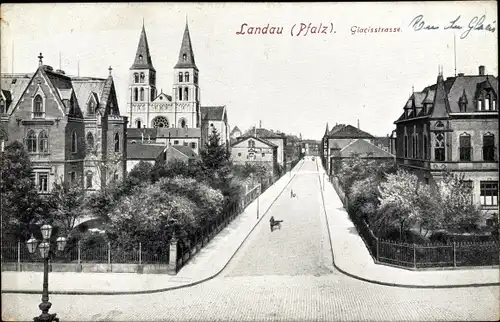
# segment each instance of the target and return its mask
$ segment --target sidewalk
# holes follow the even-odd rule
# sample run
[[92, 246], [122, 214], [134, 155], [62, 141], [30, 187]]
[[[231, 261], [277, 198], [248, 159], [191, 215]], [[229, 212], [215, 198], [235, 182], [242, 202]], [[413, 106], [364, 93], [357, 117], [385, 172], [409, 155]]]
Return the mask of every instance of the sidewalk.
[[[265, 216], [268, 210], [293, 178], [303, 162], [303, 160], [296, 165], [291, 174], [287, 173], [265, 191], [258, 199], [260, 211], [259, 219], [257, 221], [257, 198], [225, 228], [216, 236], [174, 276], [163, 274], [109, 273], [96, 273], [50, 272], [49, 277], [49, 292], [53, 294], [133, 294], [157, 292], [194, 285], [210, 279], [219, 274], [229, 262], [254, 228]], [[1, 273], [2, 281], [1, 293], [41, 293], [43, 278], [43, 272], [14, 272], [6, 271]]]
[[[412, 271], [375, 263], [364, 242], [358, 234], [341, 201], [330, 182], [325, 181], [325, 186], [323, 191], [325, 207], [331, 239], [332, 250], [334, 257], [334, 266], [343, 273], [355, 278], [375, 283], [386, 285], [412, 287], [457, 287], [464, 286], [499, 285], [500, 272], [498, 268], [487, 268], [427, 271]], [[325, 172], [319, 163], [320, 177]]]

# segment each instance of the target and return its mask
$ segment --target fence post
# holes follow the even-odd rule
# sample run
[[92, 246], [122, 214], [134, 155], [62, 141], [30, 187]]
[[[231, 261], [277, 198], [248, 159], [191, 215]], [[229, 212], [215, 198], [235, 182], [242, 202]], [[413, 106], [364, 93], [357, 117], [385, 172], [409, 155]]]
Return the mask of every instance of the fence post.
[[458, 266], [456, 264], [456, 243], [457, 242], [453, 241], [453, 261], [454, 267]]
[[413, 247], [413, 254], [414, 264], [414, 268], [416, 268], [416, 246], [414, 242]]
[[376, 259], [378, 263], [379, 260], [379, 239], [380, 238], [376, 237]]
[[138, 269], [137, 273], [141, 274], [143, 273], [142, 256], [142, 245], [140, 241], [139, 244], [139, 262]]
[[108, 257], [108, 271], [112, 271], [111, 262], [111, 255], [110, 242], [107, 243]]
[[20, 240], [18, 240], [17, 255], [17, 271], [21, 271], [21, 263], [20, 256], [21, 258], [21, 253], [20, 248], [21, 250], [21, 244]]
[[78, 240], [77, 247], [77, 254], [78, 258], [77, 259], [77, 263], [76, 272], [82, 272], [81, 255], [81, 242], [82, 241]]
[[174, 235], [172, 237], [169, 244], [169, 260], [167, 273], [175, 275], [177, 272], [177, 239]]

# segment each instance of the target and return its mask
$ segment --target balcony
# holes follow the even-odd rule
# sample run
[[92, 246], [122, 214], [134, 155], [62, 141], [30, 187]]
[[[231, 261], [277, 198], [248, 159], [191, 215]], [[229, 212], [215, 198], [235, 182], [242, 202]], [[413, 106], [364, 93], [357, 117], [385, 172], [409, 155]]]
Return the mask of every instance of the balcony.
[[37, 111], [38, 112], [33, 112], [32, 114], [32, 118], [45, 118], [45, 112], [41, 112]]

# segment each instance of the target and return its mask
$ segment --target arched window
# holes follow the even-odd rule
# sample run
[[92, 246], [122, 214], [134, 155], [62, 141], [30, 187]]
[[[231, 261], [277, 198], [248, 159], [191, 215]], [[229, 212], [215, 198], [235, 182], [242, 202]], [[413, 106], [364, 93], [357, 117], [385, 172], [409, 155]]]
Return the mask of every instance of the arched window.
[[186, 126], [186, 121], [183, 117], [179, 122], [179, 126], [182, 128], [185, 128]]
[[404, 153], [404, 157], [407, 158], [408, 156], [408, 137], [405, 133], [404, 140], [404, 149], [403, 147]]
[[91, 189], [93, 186], [93, 173], [91, 171], [87, 171], [86, 176], [86, 187], [87, 189]]
[[71, 141], [71, 149], [72, 153], [76, 153], [77, 151], [77, 143], [78, 139], [77, 134], [76, 132], [72, 132]]
[[168, 128], [169, 126], [169, 122], [167, 118], [163, 116], [157, 116], [152, 120], [152, 124], [154, 128]]
[[48, 136], [47, 132], [43, 130], [43, 131], [40, 132], [39, 137], [39, 152], [47, 153], [48, 151]]
[[95, 113], [95, 109], [96, 105], [93, 99], [91, 99], [88, 104], [87, 109], [87, 114], [90, 115], [94, 115]]
[[189, 72], [185, 72], [184, 76], [185, 80], [185, 82], [189, 82]]
[[486, 94], [485, 98], [484, 109], [485, 110], [490, 110], [491, 108], [490, 103], [491, 105], [491, 99], [490, 94]]
[[435, 160], [438, 161], [445, 161], [445, 150], [444, 135], [440, 133], [436, 135], [435, 148], [434, 146], [435, 156]]
[[114, 152], [120, 152], [120, 138], [119, 133], [115, 133], [114, 140]]
[[248, 147], [250, 148], [254, 148], [255, 146], [255, 142], [253, 140], [249, 140], [248, 143]]
[[141, 88], [140, 91], [140, 101], [144, 101], [144, 88]]
[[89, 132], [86, 137], [86, 143], [87, 151], [90, 152], [93, 150], [94, 146], [94, 138], [92, 133], [90, 132]]
[[36, 135], [34, 131], [30, 130], [27, 135], [26, 141], [27, 147], [27, 151], [30, 152], [36, 152], [37, 150], [37, 139]]
[[135, 122], [136, 128], [141, 128], [142, 122], [140, 118], [138, 119], [136, 119]]
[[134, 101], [138, 101], [138, 89], [136, 88], [134, 88]]
[[139, 60], [142, 64], [143, 59], [143, 55], [139, 55]]
[[134, 73], [134, 83], [139, 83], [139, 74], [138, 73]]
[[184, 89], [184, 100], [186, 101], [188, 100], [189, 90], [187, 87]]
[[183, 73], [181, 72], [179, 72], [178, 79], [179, 82], [183, 82]]
[[145, 79], [145, 74], [141, 72], [140, 75], [140, 83], [144, 83]]
[[187, 59], [187, 55], [185, 54], [183, 54], [183, 61], [186, 61]]
[[43, 117], [44, 113], [43, 112], [43, 100], [41, 96], [39, 95], [37, 95], [34, 99], [33, 114], [34, 112], [33, 116], [34, 118], [38, 118]]
[[183, 91], [182, 93], [182, 88], [179, 88], [178, 91], [178, 100], [182, 101], [180, 100], [182, 100], [182, 95]]

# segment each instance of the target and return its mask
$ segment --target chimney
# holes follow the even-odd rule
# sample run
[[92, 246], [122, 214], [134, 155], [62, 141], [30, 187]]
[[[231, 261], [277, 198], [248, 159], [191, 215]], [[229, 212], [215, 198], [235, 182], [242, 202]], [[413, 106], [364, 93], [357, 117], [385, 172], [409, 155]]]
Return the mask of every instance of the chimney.
[[485, 75], [485, 67], [484, 65], [480, 65], [479, 68], [479, 75]]
[[358, 120], [357, 118], [357, 127], [359, 131], [360, 129], [359, 118]]

